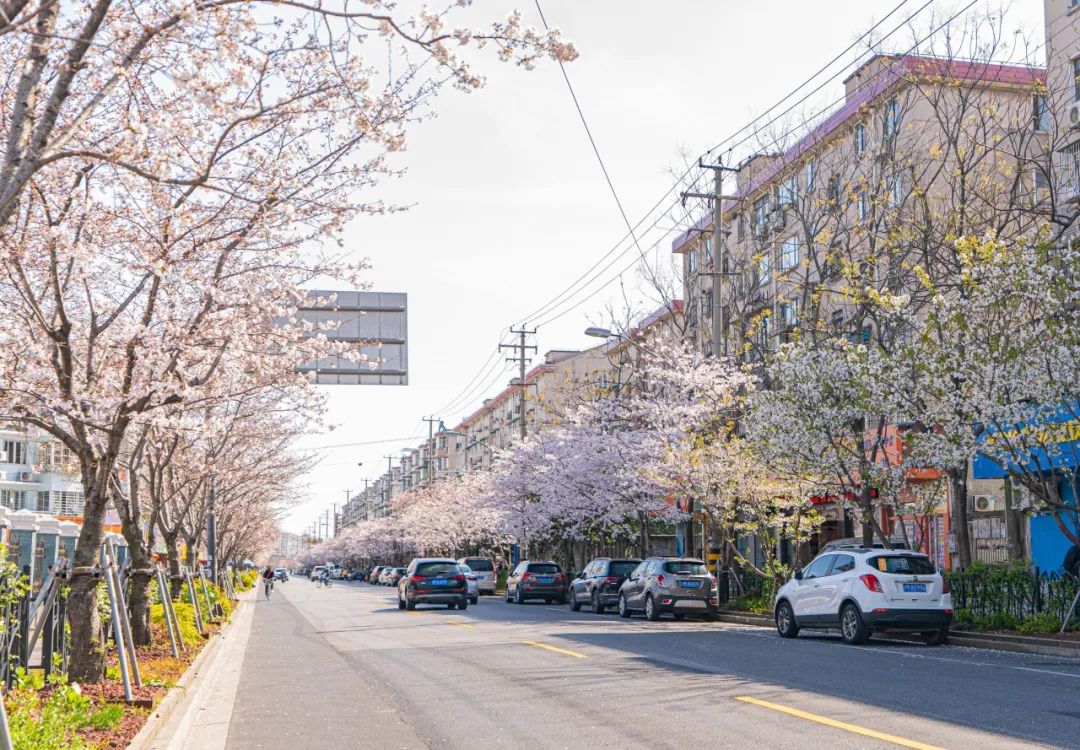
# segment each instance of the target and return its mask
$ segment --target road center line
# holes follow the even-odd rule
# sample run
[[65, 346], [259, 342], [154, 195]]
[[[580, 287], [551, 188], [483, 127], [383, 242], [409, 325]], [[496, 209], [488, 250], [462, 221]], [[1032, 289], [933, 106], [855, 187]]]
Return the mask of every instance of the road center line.
[[814, 714], [797, 709], [766, 701], [750, 696], [736, 696], [735, 700], [769, 709], [838, 729], [884, 741], [915, 750], [944, 750], [944, 748], [911, 740]]
[[446, 621], [445, 624], [459, 627], [471, 629], [475, 627], [473, 624], [465, 623], [450, 621]]
[[523, 641], [524, 644], [553, 652], [581, 659], [588, 658], [587, 655], [539, 642], [531, 641]]

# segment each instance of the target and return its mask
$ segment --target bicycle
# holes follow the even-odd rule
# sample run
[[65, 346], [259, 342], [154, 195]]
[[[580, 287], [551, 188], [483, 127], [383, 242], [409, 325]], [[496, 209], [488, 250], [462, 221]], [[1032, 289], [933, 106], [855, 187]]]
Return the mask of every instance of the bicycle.
[[269, 601], [273, 586], [273, 580], [266, 580], [264, 583], [264, 589], [265, 599]]

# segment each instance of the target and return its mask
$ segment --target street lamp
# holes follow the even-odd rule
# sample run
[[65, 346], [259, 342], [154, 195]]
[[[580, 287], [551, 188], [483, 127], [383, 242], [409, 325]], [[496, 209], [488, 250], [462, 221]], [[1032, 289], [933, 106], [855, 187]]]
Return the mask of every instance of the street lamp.
[[585, 335], [592, 337], [605, 339], [614, 337], [625, 338], [622, 335], [613, 333], [610, 329], [592, 326], [594, 327], [589, 327], [584, 331]]

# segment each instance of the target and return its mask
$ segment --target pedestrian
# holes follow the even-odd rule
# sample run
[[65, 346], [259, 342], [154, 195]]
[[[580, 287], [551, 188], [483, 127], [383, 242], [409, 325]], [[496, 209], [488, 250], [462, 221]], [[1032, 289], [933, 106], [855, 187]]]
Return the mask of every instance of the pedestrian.
[[1073, 544], [1066, 554], [1063, 563], [1063, 567], [1065, 574], [1075, 577], [1080, 577], [1080, 545]]

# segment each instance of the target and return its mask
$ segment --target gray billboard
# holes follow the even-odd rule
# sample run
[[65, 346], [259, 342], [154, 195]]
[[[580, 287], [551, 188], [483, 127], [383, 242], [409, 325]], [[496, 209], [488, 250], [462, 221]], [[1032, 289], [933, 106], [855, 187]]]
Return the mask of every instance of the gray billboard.
[[324, 357], [298, 368], [300, 372], [310, 373], [315, 383], [340, 385], [407, 385], [407, 294], [400, 293], [312, 290], [308, 295], [308, 300], [298, 311], [296, 317], [317, 325], [329, 322], [338, 324], [336, 329], [324, 332], [328, 339], [356, 344], [354, 351], [366, 357], [367, 361], [358, 363], [341, 356]]

